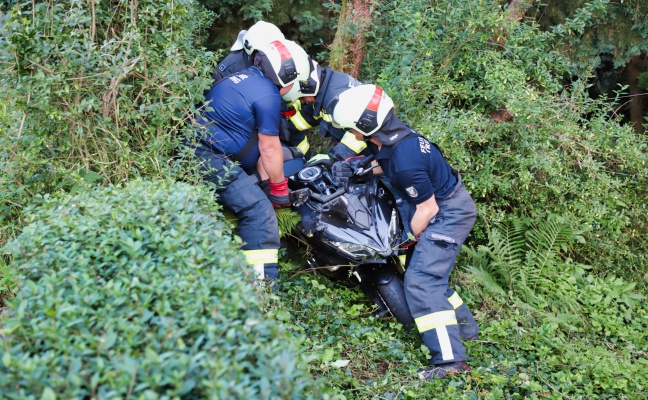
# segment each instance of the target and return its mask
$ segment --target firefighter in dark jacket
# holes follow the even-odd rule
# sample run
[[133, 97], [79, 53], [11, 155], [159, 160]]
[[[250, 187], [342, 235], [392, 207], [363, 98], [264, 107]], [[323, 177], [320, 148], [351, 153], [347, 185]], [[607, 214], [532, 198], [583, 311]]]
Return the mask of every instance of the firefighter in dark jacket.
[[[308, 55], [294, 41], [276, 40], [257, 51], [253, 56], [251, 67], [227, 77], [212, 87], [207, 94], [201, 113], [194, 117], [196, 139], [190, 144], [201, 165], [206, 179], [217, 185], [218, 196], [217, 201], [235, 213], [238, 221], [238, 233], [244, 243], [242, 248], [249, 264], [253, 266], [258, 277], [274, 279], [278, 277], [278, 250], [280, 246], [278, 224], [273, 207], [289, 206], [287, 182], [283, 168], [283, 154], [279, 138], [281, 97], [290, 91], [300, 74], [309, 71]], [[266, 195], [259, 185], [257, 176], [267, 180], [270, 192]]]
[[[335, 71], [330, 68], [321, 68], [315, 60], [311, 60], [311, 72], [298, 79], [299, 83], [295, 85], [289, 94], [283, 98], [282, 113], [286, 119], [281, 119], [282, 127], [281, 140], [291, 148], [292, 153], [296, 151], [305, 156], [310, 148], [306, 132], [311, 129], [318, 126], [320, 136], [329, 137], [337, 144], [330, 149], [329, 156], [334, 160], [340, 160], [360, 153], [367, 148], [364, 143], [356, 141], [353, 135], [345, 130], [333, 127], [331, 123], [330, 112], [332, 104], [340, 93], [346, 89], [360, 85], [360, 81], [344, 73]], [[277, 39], [285, 39], [280, 29], [271, 23], [263, 21], [259, 21], [247, 30], [241, 31], [231, 49], [231, 53], [220, 62], [216, 70], [212, 75], [215, 83], [229, 75], [242, 70], [248, 67], [253, 53], [257, 48]], [[299, 154], [290, 154], [284, 150], [288, 159]]]
[[[460, 174], [447, 163], [438, 147], [420, 135], [394, 115], [393, 101], [376, 85], [362, 85], [341, 93], [332, 114], [334, 124], [351, 130], [358, 140], [368, 140], [380, 172], [384, 173], [397, 194], [409, 203], [410, 215], [404, 219], [416, 240], [405, 274], [405, 290], [408, 306], [424, 343], [431, 353], [430, 367], [419, 369], [419, 376], [424, 379], [440, 378], [467, 369], [465, 348], [461, 339], [472, 340], [477, 338], [479, 329], [470, 311], [456, 292], [449, 287], [448, 280], [461, 246], [470, 232], [476, 219], [476, 206], [470, 195], [462, 186]], [[334, 163], [333, 172], [337, 180], [343, 181], [351, 176], [351, 168], [347, 160]]]
[[286, 100], [290, 101], [287, 110], [283, 112], [289, 122], [289, 128], [291, 132], [291, 137], [298, 137], [311, 128], [318, 126], [320, 136], [329, 137], [337, 144], [329, 150], [328, 155], [333, 161], [345, 159], [362, 153], [366, 148], [365, 143], [357, 141], [352, 133], [331, 124], [331, 114], [334, 106], [340, 94], [349, 89], [363, 84], [348, 74], [336, 71], [329, 67], [321, 68], [316, 61], [311, 60], [311, 73], [307, 81], [294, 86], [291, 95], [287, 96]]

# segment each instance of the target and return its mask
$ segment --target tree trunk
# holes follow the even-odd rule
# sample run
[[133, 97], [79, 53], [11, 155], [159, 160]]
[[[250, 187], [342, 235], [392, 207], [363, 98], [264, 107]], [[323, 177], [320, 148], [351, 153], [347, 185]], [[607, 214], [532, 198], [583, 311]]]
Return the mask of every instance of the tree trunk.
[[[534, 0], [511, 0], [508, 6], [509, 18], [513, 23], [518, 24], [524, 17], [530, 5], [533, 4]], [[491, 111], [491, 120], [498, 123], [507, 122], [513, 119], [512, 113], [507, 109], [505, 105], [502, 105], [499, 109]], [[507, 36], [508, 36], [508, 27], [501, 27], [489, 43], [495, 44], [504, 48]]]
[[629, 103], [630, 119], [636, 133], [641, 134], [645, 133], [643, 108], [641, 92], [638, 86], [638, 77], [641, 72], [641, 56], [632, 56], [627, 67], [629, 84], [629, 92], [630, 98]]
[[330, 67], [338, 71], [344, 72], [354, 77], [358, 77], [365, 54], [365, 47], [366, 41], [365, 34], [370, 28], [372, 21], [371, 8], [378, 5], [378, 0], [343, 0], [336, 34], [331, 49], [331, 53], [329, 63]]
[[510, 18], [514, 21], [520, 21], [525, 16], [528, 9], [534, 2], [534, 0], [512, 0], [509, 4], [509, 12]]

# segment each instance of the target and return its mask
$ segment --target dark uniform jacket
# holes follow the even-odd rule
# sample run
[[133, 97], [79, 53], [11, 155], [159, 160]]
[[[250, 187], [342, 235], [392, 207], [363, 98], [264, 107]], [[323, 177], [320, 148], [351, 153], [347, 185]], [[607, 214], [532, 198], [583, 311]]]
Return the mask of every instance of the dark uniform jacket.
[[248, 68], [249, 56], [244, 50], [236, 50], [238, 51], [233, 51], [229, 54], [218, 64], [217, 69], [213, 72], [212, 77], [214, 80], [214, 84], [220, 81], [225, 77]]
[[322, 69], [320, 76], [320, 87], [314, 104], [305, 104], [300, 107], [295, 114], [289, 117], [291, 136], [297, 137], [298, 133], [319, 125], [319, 134], [324, 137], [330, 137], [341, 145], [336, 146], [328, 153], [335, 159], [342, 159], [359, 154], [366, 148], [365, 144], [354, 139], [353, 135], [333, 126], [331, 115], [341, 93], [348, 89], [362, 84], [363, 83], [345, 73], [335, 71], [329, 67]]
[[456, 173], [446, 161], [439, 148], [400, 120], [391, 112], [383, 124], [377, 137], [383, 144], [379, 152], [376, 145], [370, 143], [370, 148], [389, 182], [389, 186], [397, 200], [399, 211], [406, 228], [405, 233], [410, 231], [409, 223], [416, 210], [416, 205], [426, 201], [434, 195], [438, 201], [452, 193], [458, 181]]

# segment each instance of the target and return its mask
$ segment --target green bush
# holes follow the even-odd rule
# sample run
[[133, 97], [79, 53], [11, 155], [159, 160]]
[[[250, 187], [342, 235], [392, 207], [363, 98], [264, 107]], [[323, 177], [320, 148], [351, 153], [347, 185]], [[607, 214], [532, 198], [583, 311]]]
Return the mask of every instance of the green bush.
[[[463, 173], [464, 182], [478, 204], [480, 218], [471, 239], [485, 239], [487, 227], [510, 218], [528, 218], [539, 222], [557, 214], [582, 233], [586, 243], [572, 257], [604, 271], [610, 271], [640, 280], [648, 274], [648, 244], [645, 233], [648, 228], [648, 181], [645, 171], [648, 160], [648, 136], [635, 134], [629, 126], [622, 126], [606, 104], [593, 101], [587, 95], [587, 76], [577, 77], [566, 87], [563, 77], [572, 67], [560, 51], [562, 43], [583, 25], [587, 12], [580, 13], [581, 17], [549, 32], [540, 31], [536, 25], [522, 21], [511, 21], [508, 12], [492, 1], [476, 0], [461, 3], [447, 2], [434, 3], [391, 0], [382, 2], [367, 49], [365, 77], [383, 86], [395, 100], [397, 113], [421, 133], [439, 144], [452, 164]], [[605, 6], [599, 0], [586, 6], [595, 9]]]
[[13, 257], [12, 266], [18, 273], [19, 289], [6, 318], [0, 342], [0, 397], [4, 399], [98, 398], [102, 399], [131, 398], [149, 399], [178, 398], [300, 399], [315, 396], [316, 386], [304, 370], [298, 350], [279, 323], [264, 318], [259, 300], [252, 285], [253, 273], [238, 248], [239, 243], [214, 211], [214, 201], [210, 192], [181, 183], [133, 180], [122, 188], [112, 186], [60, 200], [44, 199], [42, 207], [30, 209], [31, 219], [21, 235], [5, 248]]
[[65, 2], [15, 2], [0, 14], [0, 62], [3, 66], [0, 76], [0, 103], [11, 104], [10, 118], [2, 123], [0, 134], [0, 212], [0, 224], [10, 224], [21, 221], [22, 211], [31, 201], [34, 195], [64, 190], [74, 192], [87, 189], [98, 182], [119, 183], [136, 176], [157, 176], [168, 173], [176, 135], [189, 111], [201, 100], [204, 88], [209, 86], [215, 62], [213, 55], [198, 47], [211, 15], [200, 8], [194, 0], [163, 2], [144, 0], [127, 2], [115, 0], [86, 2], [77, 0]]

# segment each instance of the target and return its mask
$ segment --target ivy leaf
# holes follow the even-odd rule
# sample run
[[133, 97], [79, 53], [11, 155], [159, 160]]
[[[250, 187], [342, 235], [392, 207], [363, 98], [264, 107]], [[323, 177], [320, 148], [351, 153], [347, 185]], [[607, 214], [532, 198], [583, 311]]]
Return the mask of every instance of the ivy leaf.
[[337, 368], [342, 368], [347, 366], [350, 362], [350, 360], [336, 360], [336, 361], [329, 364], [331, 366]]

